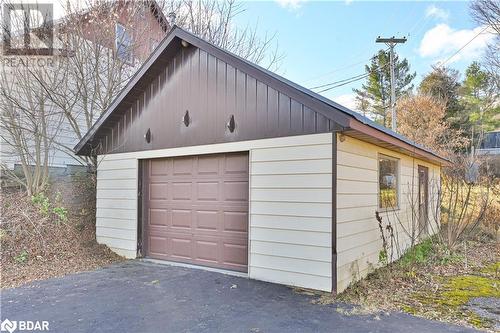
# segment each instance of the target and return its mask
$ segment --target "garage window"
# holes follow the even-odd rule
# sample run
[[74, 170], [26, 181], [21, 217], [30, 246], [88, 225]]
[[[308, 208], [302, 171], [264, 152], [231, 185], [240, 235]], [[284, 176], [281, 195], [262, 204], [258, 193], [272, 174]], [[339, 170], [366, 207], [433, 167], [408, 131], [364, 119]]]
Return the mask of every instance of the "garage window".
[[399, 160], [395, 158], [383, 155], [379, 155], [379, 208], [390, 209], [397, 209], [398, 207], [399, 190], [398, 187], [398, 180]]

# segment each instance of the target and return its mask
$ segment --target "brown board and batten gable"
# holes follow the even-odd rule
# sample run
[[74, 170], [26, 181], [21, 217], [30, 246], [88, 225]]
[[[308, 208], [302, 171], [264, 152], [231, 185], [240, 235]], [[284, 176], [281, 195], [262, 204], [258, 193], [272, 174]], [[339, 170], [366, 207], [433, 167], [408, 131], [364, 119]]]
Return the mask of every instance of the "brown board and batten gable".
[[[78, 153], [86, 154], [98, 146], [98, 154], [107, 153], [116, 153], [256, 139], [327, 132], [341, 128], [338, 124], [347, 125], [347, 117], [340, 114], [335, 122], [324, 106], [319, 109], [312, 99], [309, 103], [301, 100], [292, 89], [259, 80], [256, 69], [216, 48], [203, 48], [206, 43], [176, 27], [159, 48], [160, 52], [147, 61], [146, 66], [152, 62], [149, 68], [143, 68], [131, 82], [138, 81], [132, 86], [124, 89], [128, 92], [123, 99], [119, 98], [89, 132], [88, 142], [83, 141], [76, 148]], [[235, 125], [232, 133], [227, 125], [233, 115]], [[143, 138], [149, 129], [152, 138], [149, 143]], [[186, 46], [181, 45], [183, 40], [189, 42]], [[187, 127], [184, 120], [188, 112]]]
[[[440, 163], [447, 163], [444, 159], [430, 151], [346, 108], [315, 93], [205, 41], [178, 27], [174, 27], [114, 101], [108, 110], [103, 114], [75, 148], [75, 152], [81, 155], [108, 154], [199, 145], [337, 131], [342, 131], [349, 135], [381, 146]], [[234, 131], [227, 128], [232, 117], [234, 121]], [[150, 140], [144, 139], [148, 132]]]

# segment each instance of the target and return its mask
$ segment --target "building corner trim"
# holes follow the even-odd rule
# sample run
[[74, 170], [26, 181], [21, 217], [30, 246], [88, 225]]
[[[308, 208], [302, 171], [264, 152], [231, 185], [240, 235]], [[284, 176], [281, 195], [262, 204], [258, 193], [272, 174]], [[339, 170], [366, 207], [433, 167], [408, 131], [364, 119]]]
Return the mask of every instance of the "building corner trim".
[[333, 295], [337, 293], [337, 133], [340, 131], [333, 131], [332, 134], [332, 204], [331, 202], [332, 209], [332, 213], [331, 222], [332, 220], [331, 234], [332, 266], [332, 287], [331, 291]]

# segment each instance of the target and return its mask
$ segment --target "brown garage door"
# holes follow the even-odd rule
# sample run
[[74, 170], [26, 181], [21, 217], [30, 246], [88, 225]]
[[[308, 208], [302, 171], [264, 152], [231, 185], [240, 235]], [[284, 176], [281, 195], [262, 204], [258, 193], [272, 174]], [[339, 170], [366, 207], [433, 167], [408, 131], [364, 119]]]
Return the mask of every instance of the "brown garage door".
[[247, 272], [248, 224], [248, 156], [246, 152], [157, 159], [145, 161], [144, 170], [144, 187], [145, 231], [144, 236], [146, 253], [148, 257]]

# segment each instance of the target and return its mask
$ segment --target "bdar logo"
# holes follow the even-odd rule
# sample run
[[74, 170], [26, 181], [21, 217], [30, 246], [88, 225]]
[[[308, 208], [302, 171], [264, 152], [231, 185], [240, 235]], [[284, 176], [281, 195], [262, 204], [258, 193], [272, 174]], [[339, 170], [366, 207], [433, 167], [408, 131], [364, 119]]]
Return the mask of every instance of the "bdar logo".
[[0, 330], [3, 331], [9, 331], [7, 332], [12, 333], [16, 330], [17, 326], [17, 322], [15, 321], [10, 321], [9, 319], [5, 319], [1, 324], [0, 326]]

